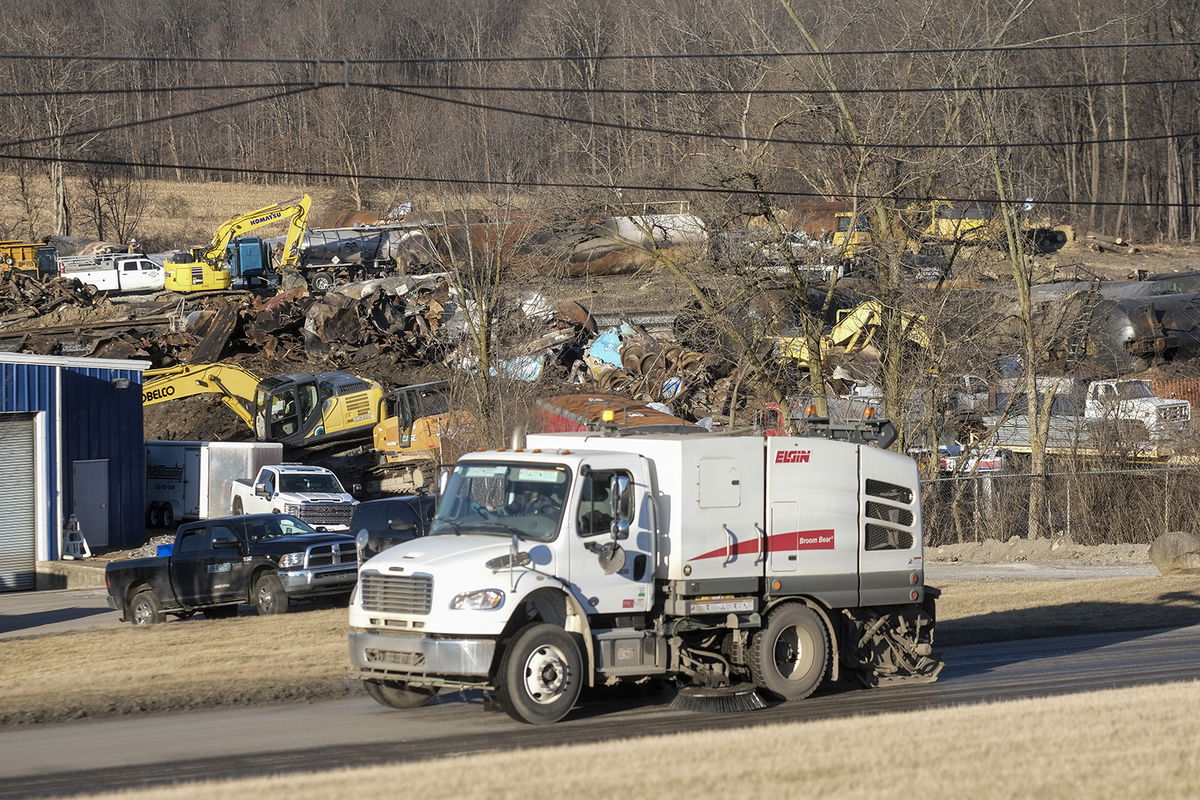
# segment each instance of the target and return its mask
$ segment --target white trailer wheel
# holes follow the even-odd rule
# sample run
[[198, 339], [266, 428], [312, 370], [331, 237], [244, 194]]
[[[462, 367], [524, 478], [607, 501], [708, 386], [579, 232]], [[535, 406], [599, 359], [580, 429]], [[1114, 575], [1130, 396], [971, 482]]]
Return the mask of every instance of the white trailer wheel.
[[750, 666], [753, 683], [781, 700], [798, 700], [809, 696], [822, 683], [828, 662], [829, 644], [824, 624], [810, 608], [797, 602], [776, 609], [768, 619], [768, 624], [753, 637], [750, 653]]

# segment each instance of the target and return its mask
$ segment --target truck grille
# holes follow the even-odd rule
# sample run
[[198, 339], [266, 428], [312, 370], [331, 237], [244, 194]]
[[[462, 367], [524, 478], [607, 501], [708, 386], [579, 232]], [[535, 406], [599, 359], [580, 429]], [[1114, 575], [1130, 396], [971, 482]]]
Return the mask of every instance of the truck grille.
[[356, 547], [353, 542], [339, 542], [327, 544], [315, 545], [308, 549], [307, 565], [309, 568], [342, 564], [357, 564], [357, 556]]
[[1190, 407], [1180, 405], [1161, 409], [1161, 418], [1166, 421], [1178, 421], [1188, 419]]
[[433, 577], [417, 575], [410, 576], [394, 575], [385, 575], [371, 570], [360, 575], [360, 590], [363, 610], [369, 611], [398, 614], [428, 614], [431, 607]]
[[348, 525], [353, 512], [353, 504], [347, 503], [340, 504], [300, 504], [297, 516], [308, 525]]

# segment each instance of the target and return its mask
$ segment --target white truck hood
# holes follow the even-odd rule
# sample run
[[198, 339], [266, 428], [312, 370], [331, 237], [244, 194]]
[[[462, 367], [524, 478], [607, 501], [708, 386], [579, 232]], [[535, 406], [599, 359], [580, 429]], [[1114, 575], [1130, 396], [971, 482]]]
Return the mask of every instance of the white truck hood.
[[319, 492], [289, 492], [287, 493], [281, 493], [280, 497], [286, 501], [313, 502], [333, 502], [342, 503], [349, 502], [353, 499], [347, 494]]
[[[511, 538], [506, 536], [471, 534], [445, 534], [419, 538], [388, 549], [364, 563], [360, 570], [360, 577], [371, 572], [394, 576], [428, 575], [433, 578], [430, 611], [428, 615], [406, 615], [363, 611], [359, 590], [355, 591], [349, 610], [349, 625], [358, 628], [376, 627], [378, 619], [418, 621], [426, 632], [445, 634], [494, 635], [502, 631], [509, 616], [523, 595], [554, 580], [524, 568], [493, 570], [485, 565], [490, 560], [511, 553]], [[451, 603], [457, 595], [485, 589], [496, 589], [505, 593], [505, 601], [501, 607], [491, 610], [450, 609]], [[519, 551], [533, 552], [539, 570], [554, 574], [552, 548], [541, 542], [521, 541]]]

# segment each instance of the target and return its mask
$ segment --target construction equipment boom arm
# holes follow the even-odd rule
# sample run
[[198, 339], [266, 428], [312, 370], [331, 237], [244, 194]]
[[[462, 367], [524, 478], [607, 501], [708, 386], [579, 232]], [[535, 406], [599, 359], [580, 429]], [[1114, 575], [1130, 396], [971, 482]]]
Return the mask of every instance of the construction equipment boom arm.
[[265, 225], [286, 219], [290, 222], [279, 265], [281, 269], [294, 268], [299, 260], [299, 245], [306, 231], [307, 218], [312, 202], [308, 193], [298, 197], [249, 212], [233, 218], [222, 224], [214, 234], [213, 239], [201, 257], [210, 263], [216, 263], [224, 259], [227, 247], [234, 238]]
[[254, 431], [255, 427], [254, 412], [259, 378], [246, 370], [236, 366], [220, 364], [198, 364], [150, 370], [144, 371], [143, 404], [150, 405], [191, 396], [214, 393], [221, 395], [223, 403], [228, 407]]

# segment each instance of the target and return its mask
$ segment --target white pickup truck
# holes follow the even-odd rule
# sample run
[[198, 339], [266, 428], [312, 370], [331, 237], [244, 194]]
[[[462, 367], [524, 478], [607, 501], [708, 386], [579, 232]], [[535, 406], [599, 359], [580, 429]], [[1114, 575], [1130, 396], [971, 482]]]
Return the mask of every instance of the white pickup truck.
[[78, 279], [82, 284], [94, 286], [97, 290], [119, 293], [163, 291], [164, 285], [164, 273], [162, 265], [155, 262], [145, 255], [131, 254], [116, 254], [114, 255], [65, 257], [59, 259], [59, 272], [62, 276]]
[[349, 531], [350, 518], [358, 501], [345, 491], [338, 479], [330, 470], [320, 467], [297, 465], [272, 465], [262, 467], [253, 481], [238, 479], [233, 481], [231, 489], [231, 509], [233, 515], [265, 513], [285, 513], [296, 517], [320, 531]]

